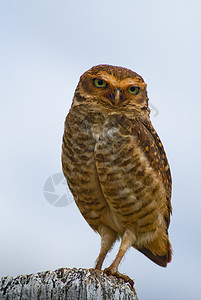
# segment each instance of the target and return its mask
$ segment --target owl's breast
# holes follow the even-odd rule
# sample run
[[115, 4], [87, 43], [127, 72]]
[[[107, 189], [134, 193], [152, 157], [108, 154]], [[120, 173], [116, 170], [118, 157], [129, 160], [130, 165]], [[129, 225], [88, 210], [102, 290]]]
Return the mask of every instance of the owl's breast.
[[98, 231], [98, 224], [103, 223], [110, 227], [121, 235], [126, 228], [135, 228], [136, 236], [142, 236], [146, 240], [150, 238], [147, 234], [147, 230], [154, 232], [163, 222], [161, 215], [164, 208], [165, 191], [159, 180], [155, 175], [150, 165], [138, 143], [136, 137], [131, 133], [130, 122], [124, 115], [117, 113], [111, 113], [105, 114], [99, 111], [93, 111], [81, 109], [79, 107], [70, 111], [66, 120], [66, 124], [63, 141], [63, 145], [62, 162], [64, 174], [67, 179], [68, 184], [74, 196], [76, 203], [82, 214], [92, 228]]
[[89, 224], [94, 230], [98, 231], [98, 225], [102, 222], [118, 231], [123, 232], [121, 225], [117, 221], [114, 216], [112, 217], [109, 205], [105, 199], [101, 189], [96, 167], [95, 156], [95, 151], [96, 145], [104, 136], [104, 131], [105, 115], [99, 111], [90, 111], [90, 109], [85, 109], [85, 107], [76, 107], [71, 110], [66, 119], [65, 128], [63, 139], [62, 152], [62, 163], [63, 171], [68, 183], [70, 189], [73, 194], [76, 203], [83, 216]]

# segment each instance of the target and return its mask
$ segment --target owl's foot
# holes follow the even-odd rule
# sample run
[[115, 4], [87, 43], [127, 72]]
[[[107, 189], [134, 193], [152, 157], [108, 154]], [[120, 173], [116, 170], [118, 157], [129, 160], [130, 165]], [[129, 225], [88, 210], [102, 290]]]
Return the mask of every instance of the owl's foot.
[[134, 282], [129, 276], [122, 274], [119, 272], [110, 267], [107, 268], [103, 270], [105, 271], [103, 271], [105, 274], [115, 276], [115, 277], [123, 279], [124, 281], [129, 283], [131, 286], [132, 287], [134, 286]]

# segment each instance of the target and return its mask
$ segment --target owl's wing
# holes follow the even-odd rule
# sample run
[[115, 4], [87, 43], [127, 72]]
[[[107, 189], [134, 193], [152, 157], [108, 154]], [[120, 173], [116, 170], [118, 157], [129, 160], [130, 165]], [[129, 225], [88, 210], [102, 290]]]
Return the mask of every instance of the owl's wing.
[[[138, 119], [134, 119], [133, 122], [132, 132], [135, 136], [140, 146], [143, 150], [146, 156], [149, 161], [151, 166], [161, 179], [163, 182], [166, 190], [167, 200], [168, 213], [164, 216], [166, 223], [168, 229], [170, 221], [170, 214], [172, 213], [171, 200], [171, 194], [172, 182], [170, 170], [168, 162], [163, 146], [159, 137], [150, 122]], [[166, 255], [164, 256], [153, 255], [151, 251], [145, 247], [139, 248], [137, 249], [150, 259], [156, 263], [161, 266], [166, 267], [167, 263], [171, 261], [171, 246], [168, 240], [168, 244], [167, 246], [168, 250]]]
[[161, 179], [163, 181], [166, 191], [167, 195], [167, 199], [168, 215], [165, 216], [166, 223], [168, 228], [170, 220], [170, 214], [172, 213], [171, 200], [171, 194], [172, 182], [170, 170], [168, 162], [163, 146], [159, 137], [153, 127], [151, 123], [147, 121], [139, 119], [133, 120], [133, 125], [132, 132], [136, 137], [140, 147], [142, 148], [146, 156], [149, 161], [151, 166]]

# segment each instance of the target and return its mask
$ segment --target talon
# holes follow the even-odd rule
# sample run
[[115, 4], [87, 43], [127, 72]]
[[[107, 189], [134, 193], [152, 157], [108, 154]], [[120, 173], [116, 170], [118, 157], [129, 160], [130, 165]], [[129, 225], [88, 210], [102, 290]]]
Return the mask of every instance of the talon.
[[120, 278], [124, 280], [124, 281], [129, 283], [132, 289], [134, 285], [134, 281], [128, 276], [120, 273], [121, 272], [116, 271], [109, 267], [105, 269], [104, 269], [103, 273], [104, 271], [105, 274], [115, 276], [116, 278]]

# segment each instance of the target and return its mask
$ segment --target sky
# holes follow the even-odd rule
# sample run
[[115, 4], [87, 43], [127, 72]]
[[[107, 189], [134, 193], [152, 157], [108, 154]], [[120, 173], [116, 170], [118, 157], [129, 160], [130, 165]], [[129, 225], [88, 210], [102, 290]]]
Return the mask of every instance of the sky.
[[[26, 274], [65, 267], [92, 268], [100, 248], [100, 238], [89, 226], [81, 215], [64, 184], [59, 183], [61, 176], [61, 148], [65, 117], [69, 110], [75, 88], [82, 73], [93, 66], [102, 63], [126, 67], [140, 74], [148, 85], [148, 94], [152, 110], [151, 120], [164, 145], [171, 168], [173, 183], [172, 205], [173, 211], [169, 233], [173, 249], [173, 259], [166, 269], [156, 265], [136, 250], [130, 249], [121, 263], [120, 271], [134, 279], [139, 300], [173, 300], [200, 299], [201, 291], [200, 279], [201, 275], [201, 221], [200, 169], [201, 163], [200, 71], [201, 67], [201, 20], [200, 16], [201, 4], [199, 0], [184, 1], [178, 0], [161, 1], [109, 0], [96, 1], [38, 0], [0, 0], [0, 164], [1, 168], [0, 177], [1, 196], [0, 201], [0, 276]], [[104, 267], [109, 266], [118, 251], [119, 242], [105, 260]], [[67, 199], [55, 201], [54, 194], [61, 196], [65, 194]], [[51, 188], [55, 184], [55, 193]]]

